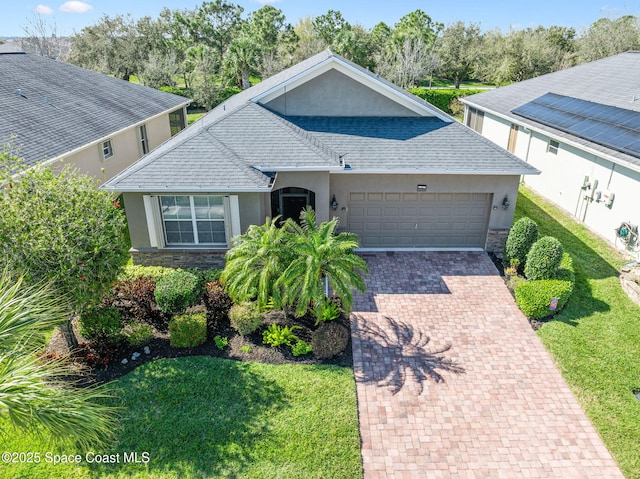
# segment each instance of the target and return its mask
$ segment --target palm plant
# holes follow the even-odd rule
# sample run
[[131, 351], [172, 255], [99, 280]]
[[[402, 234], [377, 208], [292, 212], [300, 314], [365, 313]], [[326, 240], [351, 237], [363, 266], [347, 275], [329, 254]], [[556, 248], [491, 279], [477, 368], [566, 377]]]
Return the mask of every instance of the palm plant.
[[290, 257], [290, 250], [286, 247], [287, 239], [287, 234], [286, 230], [278, 226], [279, 217], [267, 219], [264, 225], [253, 225], [249, 227], [246, 233], [235, 238], [233, 248], [227, 252], [225, 267], [221, 277], [231, 298], [237, 303], [256, 300], [259, 308], [263, 311], [272, 299], [274, 306], [279, 307], [281, 295], [279, 289], [273, 286], [285, 269]]
[[103, 387], [94, 388], [78, 387], [66, 380], [73, 372], [63, 359], [44, 361], [37, 353], [41, 348], [47, 334], [55, 326], [65, 321], [64, 304], [49, 287], [23, 287], [21, 278], [14, 281], [6, 271], [0, 275], [0, 417], [5, 417], [17, 428], [38, 433], [48, 432], [52, 440], [62, 442], [72, 438], [80, 447], [87, 448], [105, 444], [115, 430], [113, 416], [115, 409], [98, 402], [110, 396]]
[[284, 228], [290, 232], [291, 238], [290, 248], [293, 258], [276, 284], [284, 291], [283, 301], [287, 304], [296, 305], [296, 315], [301, 316], [311, 309], [316, 318], [322, 317], [330, 287], [341, 300], [343, 308], [349, 312], [353, 301], [353, 288], [364, 293], [366, 285], [360, 273], [368, 273], [367, 263], [352, 251], [360, 245], [356, 235], [348, 232], [336, 233], [338, 218], [317, 225], [315, 212], [309, 207], [301, 212], [299, 225], [292, 221], [286, 222]]

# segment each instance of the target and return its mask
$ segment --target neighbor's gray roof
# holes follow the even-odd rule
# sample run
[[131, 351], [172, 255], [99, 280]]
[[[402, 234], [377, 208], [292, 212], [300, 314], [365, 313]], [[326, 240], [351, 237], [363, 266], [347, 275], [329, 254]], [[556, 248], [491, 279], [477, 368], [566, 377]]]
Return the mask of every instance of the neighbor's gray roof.
[[640, 52], [627, 52], [621, 54], [517, 83], [508, 86], [466, 97], [461, 101], [482, 110], [495, 113], [510, 119], [515, 123], [522, 125], [529, 125], [560, 139], [564, 139], [602, 153], [621, 161], [640, 167], [640, 159], [588, 141], [572, 135], [513, 114], [512, 110], [547, 93], [552, 93], [640, 112]]
[[[103, 188], [116, 191], [160, 192], [165, 191], [260, 191], [270, 188], [274, 171], [341, 171], [347, 162], [353, 171], [417, 172], [477, 174], [532, 174], [536, 170], [466, 127], [454, 121], [448, 122], [435, 117], [404, 118], [286, 117], [276, 114], [253, 100], [260, 95], [331, 58], [351, 63], [327, 50], [232, 97], [185, 130], [181, 132], [106, 183]], [[369, 72], [357, 67], [362, 72], [382, 81]], [[413, 96], [393, 86], [404, 95]]]
[[15, 134], [14, 146], [19, 147], [19, 154], [30, 165], [64, 155], [83, 146], [106, 138], [119, 131], [162, 113], [176, 109], [189, 103], [188, 99], [32, 54], [18, 53], [1, 53], [0, 61], [0, 144], [5, 144]]

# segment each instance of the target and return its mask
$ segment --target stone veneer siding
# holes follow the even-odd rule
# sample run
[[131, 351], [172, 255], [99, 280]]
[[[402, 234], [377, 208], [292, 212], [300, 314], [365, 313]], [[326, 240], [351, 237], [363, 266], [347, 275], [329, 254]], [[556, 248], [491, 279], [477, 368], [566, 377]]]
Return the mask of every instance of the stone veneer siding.
[[146, 266], [159, 266], [177, 268], [197, 268], [202, 269], [219, 268], [223, 268], [225, 263], [224, 256], [227, 250], [207, 250], [177, 249], [137, 249], [131, 248], [130, 253], [132, 256], [134, 264]]
[[489, 229], [488, 231], [486, 244], [485, 249], [488, 252], [496, 253], [500, 253], [504, 252], [505, 245], [507, 237], [509, 233], [509, 229]]

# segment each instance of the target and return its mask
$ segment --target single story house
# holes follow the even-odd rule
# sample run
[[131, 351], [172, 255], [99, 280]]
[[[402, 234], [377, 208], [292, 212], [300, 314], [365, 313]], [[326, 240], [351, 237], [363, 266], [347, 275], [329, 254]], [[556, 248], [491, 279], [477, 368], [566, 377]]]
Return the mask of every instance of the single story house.
[[521, 175], [534, 174], [538, 171], [429, 104], [342, 57], [326, 50], [237, 94], [105, 184], [104, 188], [124, 195], [135, 263], [179, 266], [220, 264], [233, 238], [253, 224], [262, 224], [266, 217], [298, 218], [305, 205], [315, 208], [319, 222], [338, 217], [342, 228], [358, 234], [363, 248], [380, 250], [425, 248], [499, 250], [510, 227]]
[[186, 127], [186, 106], [190, 103], [188, 99], [46, 58], [38, 55], [19, 52], [6, 52], [0, 54], [0, 146], [11, 142], [29, 167], [38, 163], [55, 165], [62, 161], [75, 167], [81, 172], [94, 176], [103, 181], [111, 178], [170, 137]]
[[[525, 182], [532, 188], [573, 215], [578, 220], [620, 248], [637, 251], [640, 246], [629, 231], [640, 223], [640, 53], [632, 51], [464, 98], [466, 124], [499, 146], [506, 149], [542, 172], [539, 176], [526, 176]], [[621, 236], [620, 227], [623, 223], [629, 225], [626, 238]]]

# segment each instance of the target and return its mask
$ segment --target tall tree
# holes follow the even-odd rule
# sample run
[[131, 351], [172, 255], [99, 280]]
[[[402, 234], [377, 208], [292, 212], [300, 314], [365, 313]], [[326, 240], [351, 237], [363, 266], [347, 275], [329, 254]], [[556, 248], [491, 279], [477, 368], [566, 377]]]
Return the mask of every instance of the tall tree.
[[593, 23], [590, 27], [581, 37], [579, 43], [579, 56], [581, 62], [588, 62], [603, 58], [627, 51], [640, 49], [640, 21], [636, 16], [627, 15], [616, 18], [602, 18]]
[[94, 178], [76, 173], [68, 167], [57, 173], [46, 167], [34, 167], [17, 176], [6, 179], [0, 194], [0, 268], [7, 268], [22, 276], [26, 285], [32, 285], [50, 281], [60, 295], [68, 298], [75, 312], [79, 312], [99, 302], [103, 294], [115, 280], [121, 268], [128, 258], [126, 235], [125, 216], [120, 204], [109, 193], [99, 190]]
[[439, 71], [444, 77], [454, 80], [455, 88], [459, 90], [461, 81], [467, 79], [479, 52], [480, 28], [478, 24], [470, 24], [467, 26], [464, 22], [460, 21], [450, 25], [444, 30], [441, 38], [438, 44], [437, 51], [441, 61]]
[[315, 17], [312, 22], [314, 34], [323, 42], [326, 47], [331, 47], [339, 34], [351, 29], [351, 25], [345, 20], [340, 11], [332, 10], [327, 10], [329, 11], [325, 14]]
[[55, 22], [51, 23], [47, 22], [42, 15], [34, 15], [23, 28], [24, 37], [21, 40], [21, 47], [25, 52], [32, 53], [55, 60], [63, 60], [68, 52], [68, 48], [65, 39], [58, 36]]

